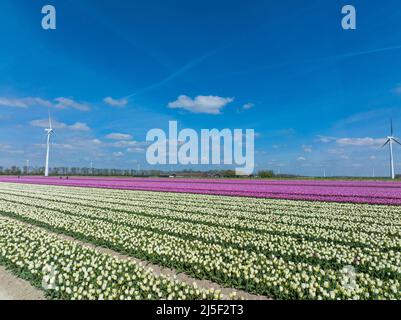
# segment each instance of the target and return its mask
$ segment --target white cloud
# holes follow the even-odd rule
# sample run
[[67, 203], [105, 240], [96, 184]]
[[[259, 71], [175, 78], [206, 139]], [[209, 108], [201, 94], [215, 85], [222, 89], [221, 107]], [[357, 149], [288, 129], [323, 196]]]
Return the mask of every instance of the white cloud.
[[[52, 127], [55, 129], [67, 129], [75, 131], [90, 131], [90, 129], [88, 125], [84, 123], [78, 122], [75, 123], [71, 125], [68, 125], [64, 123], [53, 120], [52, 123]], [[30, 121], [30, 125], [35, 127], [48, 128], [49, 126], [49, 120], [47, 119], [37, 119], [39, 120], [34, 120]]]
[[0, 106], [8, 107], [21, 108], [27, 108], [31, 106], [40, 106], [51, 107], [52, 103], [49, 101], [36, 97], [16, 98], [12, 98], [0, 97]]
[[121, 157], [124, 156], [124, 153], [120, 152], [115, 152], [114, 151], [113, 156], [117, 157]]
[[378, 139], [367, 137], [363, 138], [340, 138], [336, 140], [336, 143], [343, 146], [380, 146], [380, 145], [385, 143], [386, 139]]
[[307, 145], [303, 145], [302, 147], [303, 151], [307, 153], [311, 153], [312, 151], [312, 146]]
[[0, 151], [8, 151], [12, 149], [12, 147], [10, 145], [6, 144], [0, 144]]
[[319, 135], [315, 140], [315, 142], [319, 142], [328, 143], [336, 139], [337, 138], [327, 136], [323, 136]]
[[15, 155], [19, 154], [24, 154], [24, 151], [22, 150], [15, 149], [15, 148], [7, 144], [0, 144], [0, 152], [11, 154], [15, 154]]
[[222, 108], [228, 104], [234, 101], [234, 98], [226, 98], [215, 96], [198, 96], [193, 99], [185, 95], [180, 95], [177, 100], [168, 104], [168, 107], [174, 109], [183, 109], [193, 113], [200, 113], [217, 115], [221, 113]]
[[62, 109], [66, 109], [70, 108], [75, 109], [81, 111], [88, 111], [90, 110], [90, 106], [86, 104], [77, 102], [72, 99], [63, 97], [60, 97], [54, 100], [55, 102], [56, 100], [55, 108]]
[[[318, 136], [316, 140], [314, 141], [319, 142], [327, 143], [334, 142], [340, 146], [346, 146], [367, 147], [371, 147], [380, 146], [380, 145], [385, 143], [386, 139], [378, 138], [365, 137], [363, 138], [339, 138], [323, 136]], [[337, 149], [331, 149], [331, 151], [335, 151]], [[335, 152], [328, 152], [331, 153], [337, 153]]]
[[306, 161], [306, 158], [301, 156], [300, 158], [299, 156], [297, 160], [300, 161]]
[[0, 97], [0, 106], [8, 107], [21, 108], [26, 108], [34, 106], [40, 106], [49, 108], [52, 107], [60, 109], [66, 109], [70, 108], [75, 109], [81, 111], [90, 111], [90, 106], [86, 104], [77, 102], [72, 99], [68, 98], [61, 97], [50, 101], [42, 98], [36, 97], [14, 98]]
[[118, 133], [112, 133], [105, 136], [109, 139], [116, 140], [129, 140], [133, 138], [132, 135], [128, 134]]
[[87, 124], [79, 122], [76, 122], [75, 124], [68, 126], [69, 129], [77, 131], [90, 131], [90, 129]]
[[126, 151], [132, 153], [144, 153], [145, 151], [145, 149], [140, 147], [136, 147], [132, 148], [127, 148]]
[[92, 144], [93, 143], [97, 145], [101, 145], [102, 143], [102, 141], [96, 138], [92, 140]]
[[114, 107], [123, 107], [127, 105], [128, 104], [128, 100], [126, 99], [114, 99], [111, 97], [105, 97], [103, 101], [107, 104]]
[[[47, 119], [39, 119], [37, 120], [33, 120], [29, 122], [31, 126], [44, 128], [48, 128], [49, 126], [49, 120]], [[52, 120], [52, 127], [55, 129], [63, 129], [67, 127], [68, 126], [64, 123], [59, 122], [55, 120]]]
[[247, 103], [243, 105], [242, 108], [244, 110], [248, 110], [254, 107], [254, 104], [252, 103]]
[[328, 153], [334, 155], [343, 155], [345, 152], [345, 150], [341, 148], [331, 148], [327, 150]]
[[112, 147], [123, 148], [137, 146], [137, 142], [136, 141], [132, 141], [122, 140], [120, 141], [118, 141], [111, 144]]

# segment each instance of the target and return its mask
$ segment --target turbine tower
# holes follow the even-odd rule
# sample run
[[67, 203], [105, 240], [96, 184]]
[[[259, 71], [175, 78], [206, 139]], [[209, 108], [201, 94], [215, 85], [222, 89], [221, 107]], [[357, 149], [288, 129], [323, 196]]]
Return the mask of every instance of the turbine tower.
[[391, 127], [390, 136], [387, 137], [387, 140], [383, 146], [384, 148], [387, 144], [389, 145], [390, 153], [390, 175], [392, 179], [395, 179], [394, 160], [393, 153], [393, 143], [397, 143], [397, 144], [401, 145], [401, 143], [395, 139], [395, 138], [393, 135], [393, 124], [391, 119]]
[[50, 145], [51, 135], [54, 134], [54, 130], [52, 129], [52, 125], [50, 113], [50, 109], [49, 112], [49, 128], [44, 130], [46, 131], [47, 144], [46, 156], [45, 169], [45, 177], [48, 177], [49, 173], [49, 163], [50, 149]]

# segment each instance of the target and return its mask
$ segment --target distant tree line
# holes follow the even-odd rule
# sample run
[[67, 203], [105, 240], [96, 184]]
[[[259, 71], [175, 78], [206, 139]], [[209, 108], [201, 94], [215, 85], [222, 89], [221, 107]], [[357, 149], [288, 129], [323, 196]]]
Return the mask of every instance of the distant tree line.
[[[152, 170], [148, 171], [144, 170], [141, 171], [129, 169], [101, 169], [97, 168], [77, 167], [55, 167], [49, 169], [49, 175], [54, 176], [125, 176], [148, 175], [157, 175], [159, 171]], [[23, 167], [11, 166], [13, 167], [6, 168], [0, 167], [0, 175], [44, 175], [45, 169], [44, 167]]]
[[[50, 168], [49, 173], [52, 176], [105, 176], [140, 177], [191, 177], [228, 178], [236, 178], [237, 176], [234, 170], [213, 170], [205, 171], [185, 170], [173, 171], [151, 170], [118, 169], [115, 169], [80, 167], [56, 167]], [[0, 175], [31, 175], [33, 176], [44, 175], [44, 167], [23, 167], [13, 166], [5, 168], [0, 166]], [[270, 170], [262, 170], [253, 175], [247, 177], [268, 178], [280, 177]]]

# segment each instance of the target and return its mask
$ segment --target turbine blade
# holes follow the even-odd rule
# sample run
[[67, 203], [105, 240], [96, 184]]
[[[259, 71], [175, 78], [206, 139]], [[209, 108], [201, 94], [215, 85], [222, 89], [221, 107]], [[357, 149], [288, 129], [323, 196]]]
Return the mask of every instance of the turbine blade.
[[397, 140], [393, 138], [393, 141], [398, 144], [401, 145], [401, 143]]
[[390, 139], [388, 139], [384, 144], [382, 147], [385, 147], [390, 141]]
[[52, 124], [51, 120], [50, 109], [48, 109], [49, 119], [49, 128], [52, 129]]

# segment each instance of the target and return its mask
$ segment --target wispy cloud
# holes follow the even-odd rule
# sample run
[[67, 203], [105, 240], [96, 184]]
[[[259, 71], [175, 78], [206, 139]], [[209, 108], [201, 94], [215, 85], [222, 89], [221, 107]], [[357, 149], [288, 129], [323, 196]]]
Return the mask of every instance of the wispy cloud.
[[79, 131], [90, 131], [90, 130], [89, 126], [85, 123], [79, 122], [77, 122], [73, 124], [68, 126], [67, 127], [72, 130]]
[[165, 78], [152, 84], [124, 97], [124, 99], [129, 99], [140, 94], [144, 93], [157, 88], [167, 83], [181, 75], [187, 72], [201, 63], [205, 60], [212, 56], [216, 54], [220, 49], [218, 49], [204, 55], [194, 59], [172, 73]]
[[24, 151], [22, 150], [17, 149], [10, 145], [6, 144], [0, 144], [0, 152], [9, 154], [13, 154], [17, 155], [24, 154]]
[[401, 45], [397, 45], [395, 46], [385, 47], [367, 50], [354, 52], [346, 53], [338, 55], [337, 57], [352, 57], [366, 55], [383, 52], [397, 50], [401, 49]]
[[370, 123], [370, 121], [380, 119], [386, 119], [389, 121], [392, 116], [394, 116], [394, 114], [398, 113], [396, 108], [389, 107], [385, 108], [378, 108], [354, 114], [346, 118], [336, 122], [336, 127], [345, 127], [351, 125], [353, 125], [359, 123]]
[[[55, 120], [52, 120], [52, 125], [54, 129], [66, 129], [74, 131], [90, 131], [90, 127], [85, 123], [79, 122], [73, 123], [75, 124], [68, 125], [62, 122], [59, 122]], [[39, 119], [37, 120], [33, 120], [29, 122], [31, 126], [44, 128], [48, 128], [49, 126], [49, 120], [47, 119]]]
[[75, 109], [81, 111], [88, 111], [90, 110], [90, 106], [87, 104], [78, 102], [70, 98], [61, 97], [56, 99], [55, 100], [56, 103], [55, 103], [54, 107], [60, 109], [70, 109], [68, 108]]
[[[341, 138], [321, 136], [317, 136], [319, 137], [314, 141], [316, 142], [329, 143], [334, 143], [340, 146], [344, 147], [348, 146], [361, 147], [368, 147], [379, 146], [383, 144], [383, 143], [387, 140], [382, 138], [362, 137], [364, 138], [356, 137], [347, 137]], [[328, 153], [334, 154], [343, 153], [344, 149], [329, 149], [331, 152]]]
[[311, 153], [312, 151], [312, 146], [308, 145], [303, 145], [302, 147], [303, 151], [307, 153]]
[[252, 103], [247, 103], [242, 106], [242, 110], [248, 110], [254, 107], [254, 104]]
[[314, 141], [317, 142], [328, 143], [336, 140], [336, 138], [334, 137], [318, 135]]
[[129, 140], [133, 138], [132, 135], [128, 134], [120, 133], [111, 133], [106, 136], [106, 138], [114, 140]]
[[113, 107], [123, 107], [127, 105], [128, 104], [128, 100], [123, 98], [124, 99], [114, 99], [111, 97], [105, 97], [103, 101], [107, 104]]
[[126, 151], [130, 153], [144, 153], [146, 150], [144, 148], [140, 147], [135, 147], [131, 148], [127, 148]]
[[341, 148], [331, 148], [327, 150], [328, 153], [332, 155], [343, 155], [345, 153], [345, 149]]
[[364, 137], [366, 138], [340, 138], [336, 140], [337, 145], [348, 146], [379, 146], [385, 143], [386, 139], [377, 139], [369, 137]]
[[401, 96], [401, 83], [399, 84], [395, 87], [393, 91], [397, 94], [400, 94]]
[[168, 104], [168, 107], [174, 109], [183, 109], [190, 112], [195, 113], [200, 113], [217, 115], [221, 113], [222, 108], [233, 101], [234, 101], [234, 98], [227, 98], [216, 96], [198, 96], [193, 99], [185, 95], [180, 95], [177, 100]]
[[122, 152], [114, 152], [113, 155], [115, 157], [123, 157], [124, 155], [124, 153]]
[[40, 106], [51, 107], [53, 103], [49, 101], [41, 98], [35, 97], [18, 98], [14, 98], [0, 97], [0, 106], [6, 107], [21, 108], [27, 108], [33, 106]]
[[238, 75], [242, 74], [263, 71], [263, 70], [276, 69], [286, 67], [294, 65], [299, 65], [305, 63], [331, 62], [334, 60], [338, 59], [338, 60], [355, 57], [380, 53], [385, 52], [397, 50], [401, 49], [401, 45], [394, 45], [396, 46], [383, 47], [381, 48], [369, 49], [361, 51], [357, 51], [345, 53], [340, 53], [335, 55], [319, 57], [301, 60], [296, 60], [284, 62], [261, 66], [231, 72], [224, 75], [226, 76]]
[[89, 111], [91, 107], [87, 104], [78, 102], [70, 98], [66, 98], [62, 97], [57, 98], [52, 101], [48, 100], [38, 97], [11, 98], [4, 97], [0, 97], [0, 106], [6, 107], [19, 108], [26, 108], [34, 106], [40, 106], [49, 108], [53, 107], [59, 109], [67, 109], [72, 108], [81, 111]]
[[130, 147], [134, 147], [138, 145], [138, 142], [134, 141], [120, 140], [122, 141], [117, 141], [108, 145], [112, 146], [110, 147], [123, 148]]

